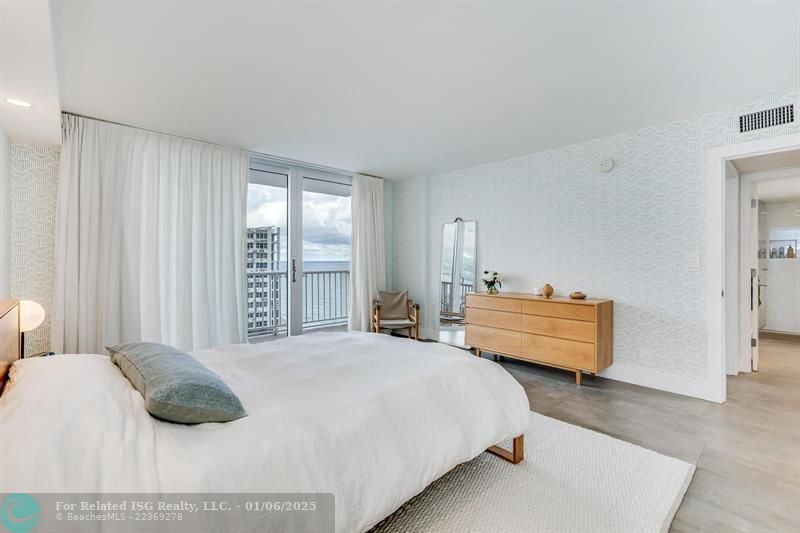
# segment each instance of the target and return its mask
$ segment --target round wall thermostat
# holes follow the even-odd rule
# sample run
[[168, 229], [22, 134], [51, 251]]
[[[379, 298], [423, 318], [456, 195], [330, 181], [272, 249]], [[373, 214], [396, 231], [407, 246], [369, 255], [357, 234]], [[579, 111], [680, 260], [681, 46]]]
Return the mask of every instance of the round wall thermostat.
[[602, 161], [601, 160], [599, 167], [600, 171], [605, 172], [610, 172], [614, 167], [614, 160], [612, 159], [606, 159]]

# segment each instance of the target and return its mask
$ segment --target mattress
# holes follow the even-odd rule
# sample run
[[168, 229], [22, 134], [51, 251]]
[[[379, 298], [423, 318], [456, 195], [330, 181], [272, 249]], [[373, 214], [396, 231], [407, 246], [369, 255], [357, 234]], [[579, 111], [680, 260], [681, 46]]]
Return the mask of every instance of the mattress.
[[529, 407], [523, 388], [499, 365], [449, 346], [368, 333], [317, 333], [261, 344], [225, 346], [191, 354], [222, 377], [241, 400], [249, 416], [232, 422], [187, 426], [154, 419], [145, 411], [142, 397], [105, 355], [65, 355], [19, 360], [11, 370], [9, 385], [0, 399], [0, 429], [5, 453], [0, 453], [0, 492], [305, 493], [333, 493], [335, 500], [335, 530], [351, 532], [367, 530], [454, 467], [477, 456], [488, 447], [521, 434], [527, 426]]

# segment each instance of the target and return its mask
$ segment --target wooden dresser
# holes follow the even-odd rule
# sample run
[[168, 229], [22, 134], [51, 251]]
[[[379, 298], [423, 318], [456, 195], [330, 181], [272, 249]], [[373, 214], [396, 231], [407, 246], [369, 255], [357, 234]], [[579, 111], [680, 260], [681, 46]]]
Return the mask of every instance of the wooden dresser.
[[20, 357], [20, 322], [19, 305], [17, 301], [4, 301], [0, 300], [0, 393], [2, 391], [10, 365]]
[[613, 301], [596, 299], [575, 300], [567, 298], [547, 298], [521, 293], [502, 293], [495, 295], [484, 293], [473, 293], [466, 296], [466, 344], [475, 349], [477, 354], [484, 351], [573, 371], [576, 377], [576, 383], [581, 384], [582, 372], [599, 373], [613, 363]]

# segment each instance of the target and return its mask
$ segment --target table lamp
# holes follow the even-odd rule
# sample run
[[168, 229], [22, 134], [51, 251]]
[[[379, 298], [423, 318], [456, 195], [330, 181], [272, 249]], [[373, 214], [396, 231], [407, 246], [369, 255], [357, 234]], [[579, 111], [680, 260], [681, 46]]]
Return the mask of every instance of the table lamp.
[[29, 300], [21, 300], [19, 304], [20, 308], [20, 332], [21, 340], [20, 355], [23, 359], [25, 355], [25, 332], [31, 331], [41, 325], [45, 317], [45, 311], [43, 307], [36, 302]]

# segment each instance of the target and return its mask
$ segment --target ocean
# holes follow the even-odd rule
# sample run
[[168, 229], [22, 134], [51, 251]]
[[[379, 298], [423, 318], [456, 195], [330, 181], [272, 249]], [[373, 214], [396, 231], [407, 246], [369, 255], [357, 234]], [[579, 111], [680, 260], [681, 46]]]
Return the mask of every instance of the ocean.
[[350, 261], [303, 261], [303, 269], [305, 272], [312, 271], [331, 271], [350, 270]]
[[[346, 320], [349, 308], [349, 281], [350, 261], [304, 261], [302, 289], [303, 295], [303, 308], [302, 315], [304, 325], [336, 323]], [[287, 262], [282, 260], [278, 272], [284, 273], [281, 277], [280, 298], [280, 329], [285, 328], [287, 316], [288, 297], [287, 276]], [[248, 306], [248, 312], [252, 314], [253, 308]]]
[[[303, 269], [305, 272], [312, 271], [333, 271], [350, 270], [350, 261], [303, 261]], [[279, 271], [287, 271], [287, 261], [281, 261]]]

